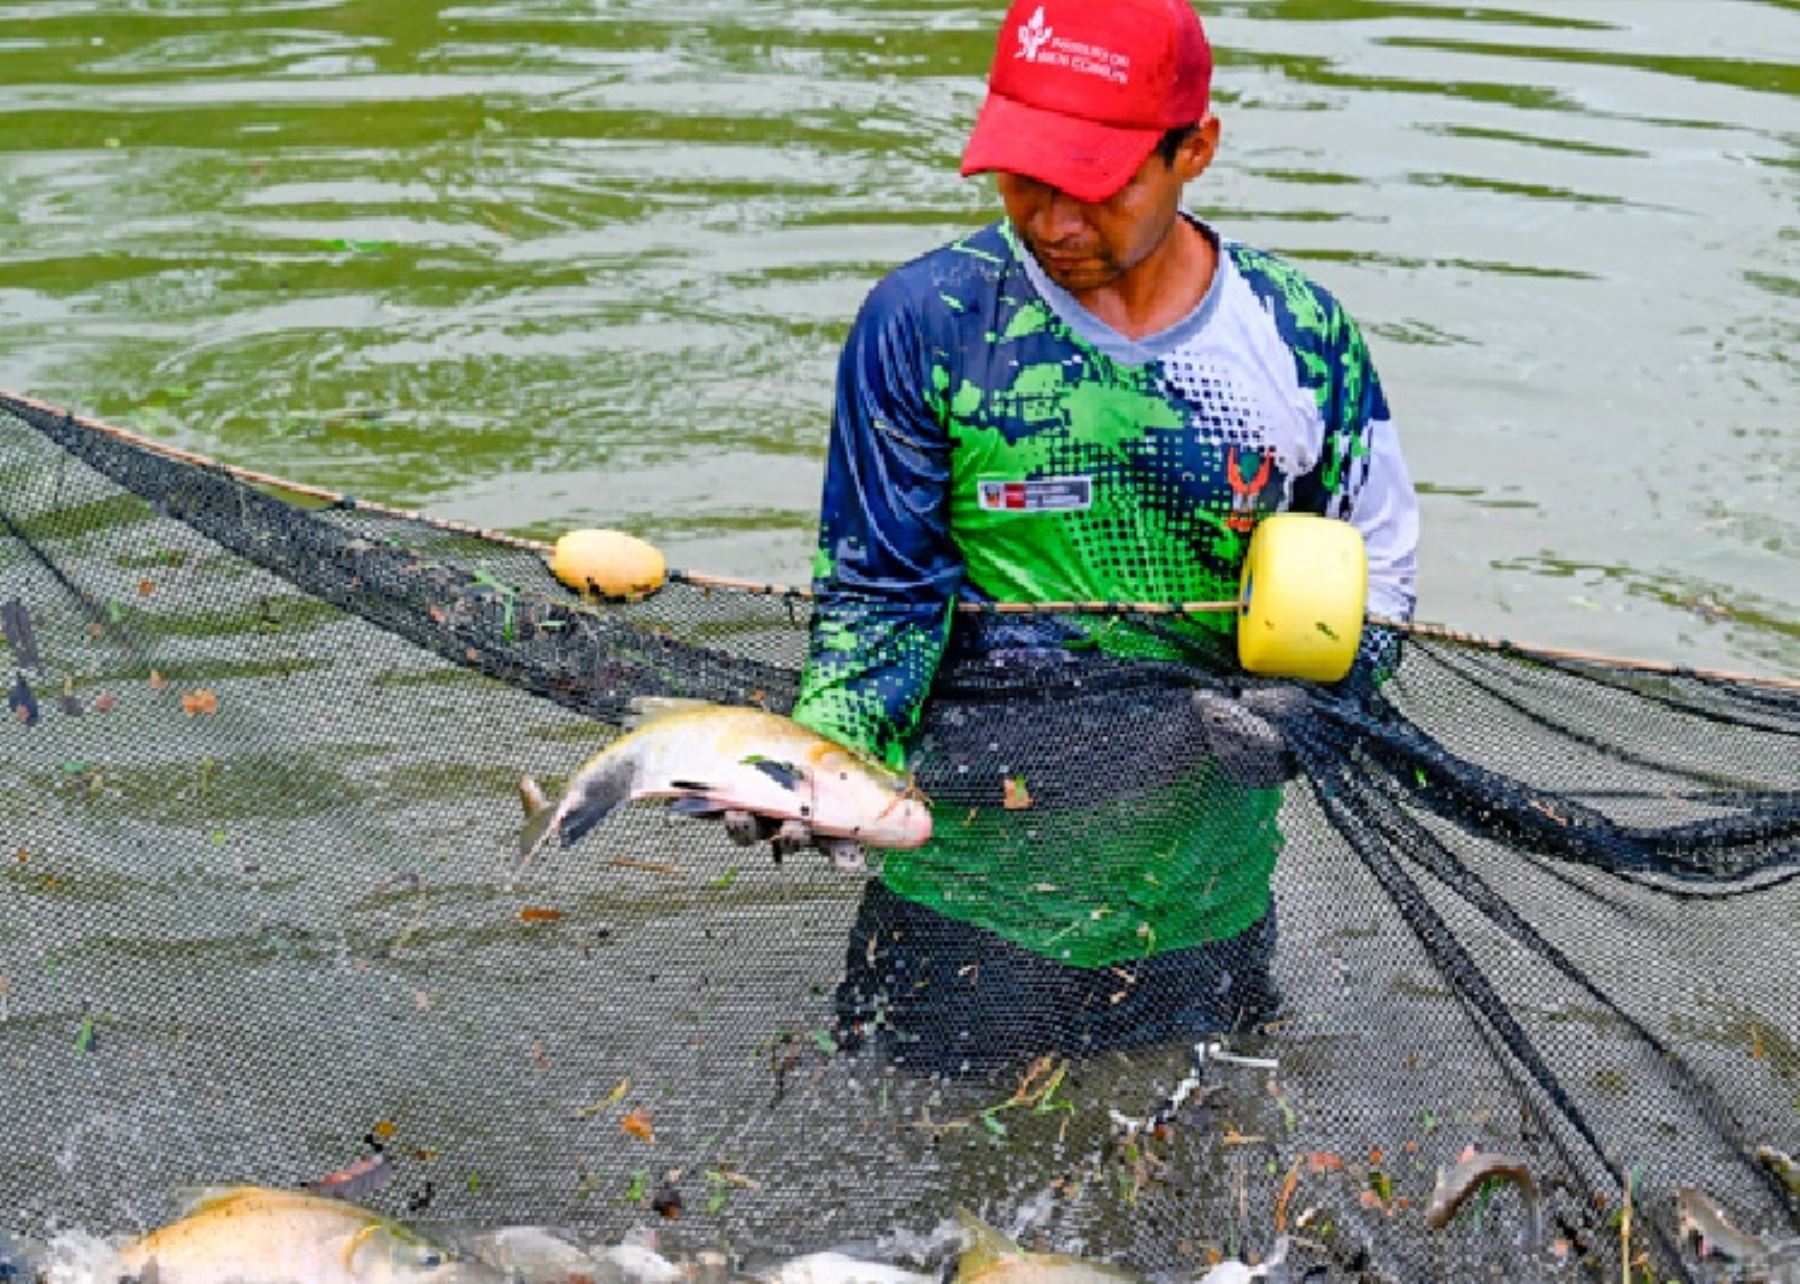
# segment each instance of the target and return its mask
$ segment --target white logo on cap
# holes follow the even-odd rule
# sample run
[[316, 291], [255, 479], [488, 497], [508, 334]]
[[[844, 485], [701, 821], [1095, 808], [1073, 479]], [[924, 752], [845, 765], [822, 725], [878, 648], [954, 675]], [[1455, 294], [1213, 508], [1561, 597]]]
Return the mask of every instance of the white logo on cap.
[[1040, 50], [1053, 34], [1053, 29], [1046, 25], [1044, 9], [1040, 4], [1027, 25], [1018, 29], [1020, 48], [1014, 56], [1024, 58], [1028, 61], [1036, 61]]
[[1040, 65], [1065, 68], [1078, 74], [1092, 76], [1123, 86], [1129, 84], [1131, 67], [1130, 56], [1105, 47], [1065, 37], [1056, 39], [1053, 29], [1046, 24], [1044, 6], [1040, 5], [1028, 23], [1016, 29], [1020, 45], [1014, 56]]

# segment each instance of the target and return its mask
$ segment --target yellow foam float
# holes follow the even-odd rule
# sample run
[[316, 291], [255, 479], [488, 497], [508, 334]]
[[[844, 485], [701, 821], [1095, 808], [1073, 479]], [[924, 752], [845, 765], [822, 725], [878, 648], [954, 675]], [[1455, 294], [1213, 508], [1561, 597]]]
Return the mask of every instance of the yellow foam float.
[[665, 583], [667, 571], [664, 555], [650, 543], [615, 529], [582, 529], [566, 533], [556, 540], [549, 561], [550, 570], [562, 583], [579, 592], [598, 594], [606, 598], [638, 599], [656, 592]]
[[1263, 518], [1252, 535], [1242, 573], [1237, 628], [1238, 659], [1245, 671], [1263, 676], [1295, 678], [1330, 683], [1347, 675], [1359, 647], [1366, 609], [1368, 570], [1366, 547], [1359, 531], [1347, 522], [1310, 514], [1282, 513]]

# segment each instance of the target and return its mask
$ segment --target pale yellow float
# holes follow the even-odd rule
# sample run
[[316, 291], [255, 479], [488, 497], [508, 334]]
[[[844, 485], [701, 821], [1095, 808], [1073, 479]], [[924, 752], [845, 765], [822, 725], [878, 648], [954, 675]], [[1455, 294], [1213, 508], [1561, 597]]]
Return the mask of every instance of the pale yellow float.
[[549, 561], [550, 570], [562, 583], [577, 591], [618, 599], [639, 599], [658, 591], [666, 580], [667, 568], [663, 554], [650, 543], [621, 531], [605, 529], [582, 529], [566, 533], [555, 542]]
[[1338, 681], [1348, 673], [1360, 644], [1366, 606], [1368, 571], [1366, 549], [1360, 532], [1346, 522], [1309, 514], [1281, 513], [1264, 518], [1254, 531], [1242, 572], [1237, 628], [1238, 659], [1245, 671], [1263, 676], [1297, 678], [1326, 683]]

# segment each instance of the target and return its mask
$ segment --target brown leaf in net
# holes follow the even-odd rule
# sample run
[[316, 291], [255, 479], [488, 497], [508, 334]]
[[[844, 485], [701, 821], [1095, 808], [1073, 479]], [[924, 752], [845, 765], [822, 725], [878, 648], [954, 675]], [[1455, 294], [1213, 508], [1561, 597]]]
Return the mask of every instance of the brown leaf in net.
[[655, 1144], [655, 1137], [650, 1114], [646, 1109], [640, 1107], [628, 1113], [621, 1121], [621, 1131], [648, 1144]]

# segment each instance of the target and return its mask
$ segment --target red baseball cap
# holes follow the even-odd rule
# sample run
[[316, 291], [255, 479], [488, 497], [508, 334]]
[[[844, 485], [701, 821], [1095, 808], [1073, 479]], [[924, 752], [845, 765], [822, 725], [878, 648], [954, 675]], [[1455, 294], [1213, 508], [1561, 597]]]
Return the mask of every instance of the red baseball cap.
[[996, 170], [1021, 174], [1049, 184], [1083, 201], [1103, 201], [1118, 191], [1142, 165], [1166, 130], [1198, 123], [1208, 111], [1213, 56], [1200, 21], [1188, 0], [1014, 0], [1002, 25], [986, 98], [962, 158], [963, 176]]

